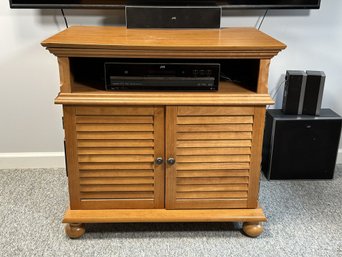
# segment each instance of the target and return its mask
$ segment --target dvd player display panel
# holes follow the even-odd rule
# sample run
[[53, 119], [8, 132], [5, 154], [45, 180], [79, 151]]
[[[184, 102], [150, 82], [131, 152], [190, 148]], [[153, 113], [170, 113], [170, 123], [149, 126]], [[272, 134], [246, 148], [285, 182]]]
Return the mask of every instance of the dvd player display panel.
[[136, 63], [114, 62], [105, 62], [106, 90], [167, 90], [212, 91], [218, 90], [220, 69], [220, 64], [216, 63]]

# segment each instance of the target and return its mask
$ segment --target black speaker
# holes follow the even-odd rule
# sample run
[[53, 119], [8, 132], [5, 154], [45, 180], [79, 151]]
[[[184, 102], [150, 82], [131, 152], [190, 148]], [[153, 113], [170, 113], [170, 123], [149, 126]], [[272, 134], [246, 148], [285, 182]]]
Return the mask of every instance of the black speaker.
[[297, 115], [302, 113], [303, 104], [306, 82], [306, 74], [304, 71], [296, 70], [290, 70], [286, 72], [285, 81], [284, 93], [283, 98], [282, 109], [285, 114], [293, 114]]
[[126, 6], [126, 22], [127, 28], [220, 28], [221, 14], [221, 7], [215, 6]]
[[319, 115], [320, 113], [322, 99], [324, 87], [325, 80], [325, 76], [324, 72], [320, 71], [306, 71], [307, 78], [306, 83], [304, 98], [302, 114], [313, 115]]
[[321, 116], [297, 115], [285, 115], [279, 110], [267, 110], [263, 147], [262, 162], [262, 169], [267, 179], [329, 179], [333, 178], [337, 155], [342, 121], [341, 117], [329, 109], [321, 109]]

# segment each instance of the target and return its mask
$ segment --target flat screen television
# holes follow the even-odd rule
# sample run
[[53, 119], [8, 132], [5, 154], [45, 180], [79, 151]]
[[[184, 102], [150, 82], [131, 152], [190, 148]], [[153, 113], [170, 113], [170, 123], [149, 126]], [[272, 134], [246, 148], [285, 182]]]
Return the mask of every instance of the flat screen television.
[[193, 5], [215, 5], [220, 6], [224, 9], [318, 9], [320, 6], [320, 0], [215, 0], [211, 1], [205, 0], [174, 0], [176, 1], [168, 0], [132, 0], [134, 1], [128, 0], [10, 0], [10, 8], [24, 8], [41, 9], [80, 8], [100, 9], [123, 8], [128, 5], [147, 5], [151, 6], [166, 5], [176, 6]]

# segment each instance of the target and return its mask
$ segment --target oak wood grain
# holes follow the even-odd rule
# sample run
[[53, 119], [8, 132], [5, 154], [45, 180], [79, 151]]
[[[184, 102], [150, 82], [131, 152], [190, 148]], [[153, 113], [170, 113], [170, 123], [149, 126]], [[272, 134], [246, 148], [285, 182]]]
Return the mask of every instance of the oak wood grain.
[[168, 210], [162, 209], [142, 210], [138, 209], [118, 210], [67, 210], [64, 216], [63, 223], [102, 223], [119, 222], [123, 223], [128, 222], [228, 222], [251, 221], [265, 221], [267, 220], [261, 208], [254, 209], [236, 209], [214, 210], [216, 209], [208, 210]]
[[261, 161], [262, 149], [264, 129], [265, 119], [265, 112], [266, 112], [265, 108], [260, 107], [256, 107], [255, 110], [253, 130], [253, 137], [252, 142], [253, 146], [251, 150], [252, 151], [252, 155], [250, 173], [250, 177], [248, 201], [248, 208], [258, 208], [259, 184], [259, 180], [261, 169]]
[[81, 192], [80, 196], [82, 200], [83, 198], [87, 199], [149, 199], [153, 200], [154, 196], [154, 195], [153, 191], [148, 192], [149, 191], [144, 192]]
[[[124, 91], [110, 91], [100, 90], [87, 85], [77, 83], [73, 83], [74, 92], [70, 93], [61, 92], [55, 100], [55, 104], [75, 105], [73, 104], [88, 105], [106, 105], [109, 107], [112, 105], [118, 105], [118, 109], [112, 114], [119, 113], [122, 109], [123, 105], [136, 105], [141, 107], [135, 109], [140, 113], [152, 112], [152, 109], [147, 109], [142, 108], [142, 104], [145, 108], [149, 108], [148, 105], [194, 105], [198, 107], [198, 104], [213, 106], [221, 105], [245, 106], [266, 105], [273, 104], [274, 102], [267, 93], [259, 94], [240, 85], [238, 85], [232, 82], [225, 82], [221, 81], [220, 86], [218, 91], [210, 92], [185, 92], [159, 91], [150, 92], [138, 91], [134, 92]], [[91, 107], [79, 107], [84, 109], [86, 114], [92, 112], [93, 116], [104, 111], [101, 110], [89, 110]], [[83, 113], [81, 108], [77, 114], [81, 115]], [[245, 112], [251, 112], [247, 108]], [[230, 112], [234, 113], [234, 109]], [[210, 115], [215, 115], [215, 111], [214, 113]]]
[[80, 190], [82, 192], [112, 192], [116, 191], [121, 192], [129, 192], [136, 191], [136, 192], [143, 191], [141, 192], [149, 191], [153, 191], [154, 189], [153, 184], [147, 184], [127, 185], [110, 185], [104, 184], [106, 185], [81, 185]]
[[250, 132], [210, 132], [202, 133], [198, 132], [200, 133], [177, 133], [177, 139], [180, 140], [212, 140], [219, 139], [223, 140], [228, 139], [251, 139], [252, 137], [252, 133]]
[[247, 183], [242, 183], [240, 184], [221, 184], [215, 185], [217, 184], [201, 185], [181, 185], [177, 186], [177, 192], [192, 192], [199, 191], [197, 192], [217, 191], [247, 191], [248, 187]]
[[84, 131], [88, 132], [97, 131], [110, 131], [112, 132], [121, 131], [125, 132], [136, 131], [144, 132], [153, 131], [153, 125], [151, 124], [77, 124], [76, 129], [78, 131]]
[[178, 125], [178, 131], [181, 132], [235, 132], [252, 131], [252, 124], [222, 124], [214, 125], [210, 124], [206, 125], [207, 124], [203, 124], [199, 125]]
[[139, 29], [127, 29], [123, 27], [103, 27], [75, 26], [61, 32], [43, 41], [42, 45], [58, 56], [107, 56], [144, 57], [149, 56], [149, 58], [155, 57], [164, 58], [169, 56], [176, 57], [188, 57], [194, 58], [198, 54], [201, 58], [233, 57], [249, 58], [251, 57], [262, 56], [270, 58], [286, 47], [284, 44], [259, 31], [254, 28], [230, 28], [199, 30], [167, 30], [157, 29], [153, 30]]
[[254, 108], [252, 107], [245, 107], [241, 108], [241, 106], [237, 107], [234, 107], [226, 108], [226, 106], [212, 106], [214, 107], [206, 106], [180, 106], [178, 109], [178, 116], [194, 116], [192, 115], [201, 116], [208, 116], [227, 115], [231, 115], [229, 116], [236, 115], [253, 115], [254, 113]]
[[78, 150], [78, 154], [81, 155], [130, 155], [150, 155], [154, 154], [154, 150], [152, 147], [148, 148], [133, 148], [135, 147], [125, 148], [116, 147], [114, 148], [79, 148]]
[[184, 147], [210, 147], [250, 147], [251, 145], [251, 140], [196, 140], [190, 141], [192, 140], [189, 140], [185, 141], [177, 141], [177, 147], [181, 148]]
[[254, 122], [252, 116], [204, 116], [206, 117], [200, 116], [188, 116], [186, 117], [178, 117], [177, 120], [177, 124], [199, 124], [203, 125], [208, 124], [230, 124], [234, 123], [239, 124], [250, 123]]
[[[178, 107], [174, 106], [167, 106], [166, 109], [166, 128], [165, 132], [166, 136], [165, 146], [166, 150], [166, 159], [171, 157], [175, 158], [177, 153], [176, 150], [176, 132], [177, 126], [176, 122], [177, 118]], [[166, 186], [165, 205], [166, 209], [172, 209], [176, 208], [176, 194], [177, 172], [177, 158], [175, 165], [166, 164], [166, 179], [167, 183]]]
[[211, 199], [230, 198], [247, 198], [247, 192], [245, 191], [237, 191], [233, 192], [178, 192], [176, 196], [178, 200], [179, 199]]
[[150, 132], [124, 132], [118, 131], [120, 132], [114, 131], [108, 131], [90, 132], [88, 131], [84, 132], [80, 131], [82, 132], [77, 132], [77, 138], [80, 139], [153, 139], [154, 135], [152, 131]]
[[115, 156], [109, 155], [91, 155], [87, 156], [81, 155], [78, 158], [78, 162], [82, 163], [86, 162], [99, 163], [107, 162], [112, 163], [116, 163], [129, 162], [133, 163], [138, 162], [138, 163], [143, 162], [154, 162], [154, 160], [153, 155], [113, 155]]
[[67, 162], [68, 180], [70, 203], [70, 209], [80, 209], [80, 191], [79, 170], [79, 166], [77, 160], [77, 144], [76, 137], [77, 137], [75, 128], [76, 122], [75, 123], [76, 116], [75, 114], [76, 108], [72, 106], [63, 106], [63, 123], [65, 134], [65, 139]]
[[152, 170], [81, 170], [80, 172], [80, 176], [81, 178], [92, 177], [98, 177], [102, 178], [109, 177], [114, 177], [118, 178], [123, 177], [153, 177], [154, 175], [154, 171]]
[[153, 209], [155, 205], [155, 203], [154, 199], [146, 199], [140, 198], [134, 199], [136, 198], [132, 198], [130, 199], [90, 199], [88, 200], [82, 199], [81, 204], [81, 209], [88, 210], [113, 209]]
[[103, 169], [112, 170], [130, 170], [134, 169], [145, 170], [149, 170], [153, 169], [153, 164], [151, 163], [80, 163], [79, 165], [79, 169], [82, 170], [99, 170]]
[[202, 178], [177, 178], [177, 184], [180, 185], [195, 185], [218, 184], [237, 184], [248, 183], [248, 177], [228, 177], [224, 178], [220, 177], [212, 177], [210, 173], [209, 172], [208, 177]]
[[258, 80], [257, 93], [268, 93], [268, 81], [269, 73], [270, 59], [261, 59], [260, 62], [259, 73]]
[[164, 144], [165, 136], [165, 107], [154, 107], [154, 123], [153, 121], [154, 127], [154, 208], [164, 208], [165, 206], [165, 161], [161, 164], [156, 164], [155, 160], [160, 157], [166, 160], [165, 153], [165, 142]]
[[81, 124], [89, 124], [87, 123], [94, 124], [92, 123], [101, 124], [109, 124], [124, 123], [145, 124], [149, 124], [153, 123], [153, 117], [151, 116], [126, 116], [122, 115], [120, 116], [100, 116], [102, 117], [94, 116], [78, 116], [76, 119], [76, 123]]
[[85, 140], [82, 139], [78, 140], [78, 147], [99, 147], [103, 148], [108, 147], [151, 147], [155, 146], [153, 140], [96, 140]]
[[59, 69], [60, 81], [60, 92], [69, 93], [71, 94], [73, 81], [72, 74], [70, 71], [70, 65], [69, 58], [67, 57], [59, 57], [58, 60]]
[[219, 209], [240, 208], [246, 208], [247, 206], [247, 201], [246, 199], [226, 198], [227, 199], [177, 199], [177, 208], [180, 209], [189, 209], [189, 201], [191, 200], [191, 208], [194, 209]]
[[247, 170], [213, 170], [185, 171], [178, 171], [177, 176], [179, 178], [186, 177], [190, 178], [199, 177], [199, 178], [203, 177], [207, 178], [208, 176], [217, 177], [229, 177], [244, 176], [248, 176], [249, 174], [249, 170], [245, 169]]
[[144, 178], [136, 177], [127, 177], [129, 178], [121, 177], [118, 178], [116, 177], [107, 178], [109, 177], [102, 178], [104, 177], [86, 178], [80, 178], [80, 184], [83, 185], [104, 185], [102, 184], [111, 185], [136, 185], [153, 184], [154, 182], [153, 176], [149, 177], [142, 177]]
[[250, 155], [220, 155], [216, 154], [216, 155], [205, 156], [201, 155], [183, 156], [178, 156], [178, 153], [177, 155], [177, 161], [180, 163], [196, 163], [207, 162], [205, 163], [218, 162], [220, 163], [225, 162], [249, 162], [250, 160]]
[[134, 115], [132, 116], [141, 115], [153, 115], [154, 111], [153, 107], [143, 106], [136, 106], [132, 107], [128, 106], [109, 106], [104, 108], [100, 108], [100, 107], [95, 108], [92, 106], [78, 106], [76, 110], [76, 114], [79, 115], [87, 115], [91, 116], [95, 115], [104, 116], [108, 115], [111, 116], [118, 115], [129, 116]]

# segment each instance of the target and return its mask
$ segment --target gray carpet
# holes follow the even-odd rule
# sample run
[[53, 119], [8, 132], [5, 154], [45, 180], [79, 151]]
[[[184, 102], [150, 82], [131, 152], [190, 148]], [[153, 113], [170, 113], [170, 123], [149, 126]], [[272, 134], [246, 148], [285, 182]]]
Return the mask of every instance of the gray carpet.
[[162, 224], [90, 224], [86, 226], [87, 233], [80, 239], [71, 240], [64, 234], [64, 227], [61, 223], [64, 210], [68, 207], [67, 187], [64, 169], [1, 170], [0, 171], [0, 256], [140, 256], [267, 256], [273, 257], [286, 256], [308, 256], [312, 257], [325, 256], [342, 256], [342, 166], [338, 166], [334, 180], [306, 181], [267, 181], [263, 178], [261, 182], [260, 202], [269, 220], [265, 225], [265, 231], [259, 238], [253, 239], [246, 237], [239, 232], [242, 224], [236, 223], [200, 223]]

